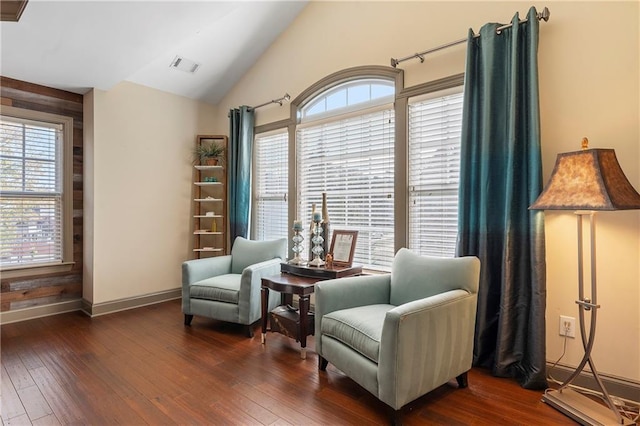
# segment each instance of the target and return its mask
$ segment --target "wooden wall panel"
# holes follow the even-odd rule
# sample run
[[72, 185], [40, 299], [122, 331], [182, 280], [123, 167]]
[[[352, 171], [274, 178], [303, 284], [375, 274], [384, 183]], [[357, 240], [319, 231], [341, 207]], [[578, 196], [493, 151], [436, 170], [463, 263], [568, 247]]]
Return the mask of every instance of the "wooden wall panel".
[[73, 93], [0, 76], [0, 103], [6, 105], [72, 117], [74, 121], [73, 143], [73, 256], [75, 264], [69, 273], [9, 279], [0, 278], [0, 304], [2, 312], [30, 307], [39, 306], [82, 298], [83, 238], [83, 96]]

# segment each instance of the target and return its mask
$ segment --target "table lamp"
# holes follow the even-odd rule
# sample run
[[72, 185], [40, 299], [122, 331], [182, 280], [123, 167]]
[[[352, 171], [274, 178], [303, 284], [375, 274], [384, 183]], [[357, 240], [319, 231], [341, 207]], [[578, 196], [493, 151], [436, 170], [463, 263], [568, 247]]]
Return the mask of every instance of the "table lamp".
[[[576, 369], [560, 386], [557, 390], [546, 390], [542, 400], [583, 425], [633, 425], [632, 421], [622, 416], [614, 404], [597, 372], [591, 354], [595, 338], [597, 311], [600, 307], [597, 303], [596, 279], [595, 212], [600, 211], [640, 209], [640, 196], [627, 179], [618, 162], [613, 149], [588, 149], [588, 141], [585, 137], [582, 142], [582, 150], [558, 154], [554, 169], [547, 185], [536, 201], [528, 208], [532, 210], [574, 210], [577, 218], [578, 236], [578, 298], [580, 330], [584, 351], [584, 356]], [[587, 363], [601, 392], [607, 407], [573, 390], [569, 386], [572, 382], [583, 370]], [[585, 296], [584, 280], [582, 222], [584, 216], [588, 216], [590, 225], [590, 247], [591, 287], [590, 298]], [[585, 326], [585, 316], [588, 311], [591, 316], [589, 331]]]

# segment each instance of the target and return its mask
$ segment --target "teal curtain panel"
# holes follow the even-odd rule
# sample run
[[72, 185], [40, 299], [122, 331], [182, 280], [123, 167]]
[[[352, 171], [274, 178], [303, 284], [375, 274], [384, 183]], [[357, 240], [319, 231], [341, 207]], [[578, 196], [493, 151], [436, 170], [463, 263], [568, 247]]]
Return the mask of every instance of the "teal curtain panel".
[[239, 108], [231, 109], [229, 115], [230, 123], [229, 142], [228, 163], [227, 167], [229, 191], [229, 225], [230, 241], [235, 241], [236, 237], [249, 238], [250, 207], [251, 195], [251, 168], [255, 118], [253, 109], [243, 106]]
[[527, 210], [542, 190], [542, 174], [537, 53], [539, 24], [534, 7], [528, 11], [528, 21], [520, 24], [518, 13], [514, 16], [511, 27], [497, 33], [498, 23], [490, 23], [483, 26], [478, 37], [470, 30], [468, 41], [463, 113], [457, 254], [479, 256], [482, 265], [478, 301], [474, 348], [474, 365], [491, 369], [494, 375], [502, 377], [516, 377], [524, 388], [539, 389], [547, 387], [545, 372], [545, 331], [546, 275], [543, 213]]

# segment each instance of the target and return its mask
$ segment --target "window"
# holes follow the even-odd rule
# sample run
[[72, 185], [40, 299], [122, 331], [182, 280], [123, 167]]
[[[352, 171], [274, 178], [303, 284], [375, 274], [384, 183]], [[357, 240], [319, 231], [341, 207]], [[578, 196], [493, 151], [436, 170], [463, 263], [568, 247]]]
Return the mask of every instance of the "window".
[[257, 135], [255, 141], [255, 181], [254, 190], [255, 216], [254, 237], [259, 240], [274, 239], [288, 236], [288, 205], [287, 201], [288, 181], [288, 134], [281, 131], [275, 134], [265, 135]]
[[338, 109], [342, 113], [352, 110], [359, 110], [365, 108], [369, 105], [378, 105], [384, 102], [393, 102], [395, 88], [392, 82], [383, 80], [367, 79], [362, 79], [339, 85], [322, 93], [306, 105], [302, 110], [302, 121], [309, 119], [315, 120], [324, 116], [335, 116]]
[[2, 270], [68, 263], [72, 260], [71, 221], [71, 170], [71, 138], [73, 126], [71, 118], [14, 108], [4, 107], [0, 122], [0, 223], [1, 227], [0, 260]]
[[444, 257], [453, 257], [455, 253], [457, 230], [458, 189], [460, 166], [460, 146], [463, 96], [461, 87], [452, 91], [435, 93], [409, 102], [409, 247], [420, 254]]
[[[327, 192], [327, 203], [332, 229], [359, 231], [354, 261], [370, 269], [389, 270], [394, 254], [394, 110], [389, 101], [393, 99], [394, 86], [392, 81], [367, 79], [353, 81], [326, 91], [310, 101], [301, 116], [310, 118], [297, 128], [297, 188], [298, 216], [309, 225], [312, 203], [316, 203], [319, 212], [323, 192]], [[311, 112], [316, 110], [318, 105], [324, 105], [320, 119], [311, 120]]]

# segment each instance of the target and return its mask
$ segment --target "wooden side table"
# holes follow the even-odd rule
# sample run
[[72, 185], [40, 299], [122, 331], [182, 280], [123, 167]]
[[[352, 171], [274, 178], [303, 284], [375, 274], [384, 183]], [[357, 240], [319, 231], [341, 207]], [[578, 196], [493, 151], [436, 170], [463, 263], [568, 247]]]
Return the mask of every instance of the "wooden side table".
[[306, 360], [306, 344], [307, 336], [311, 333], [308, 326], [308, 316], [310, 296], [314, 291], [314, 284], [321, 279], [281, 273], [281, 274], [266, 277], [262, 278], [261, 298], [262, 314], [262, 344], [266, 343], [267, 324], [269, 315], [268, 308], [269, 290], [277, 291], [282, 293], [282, 304], [292, 304], [293, 295], [299, 295], [299, 314], [300, 318], [298, 334], [301, 346], [301, 358]]

